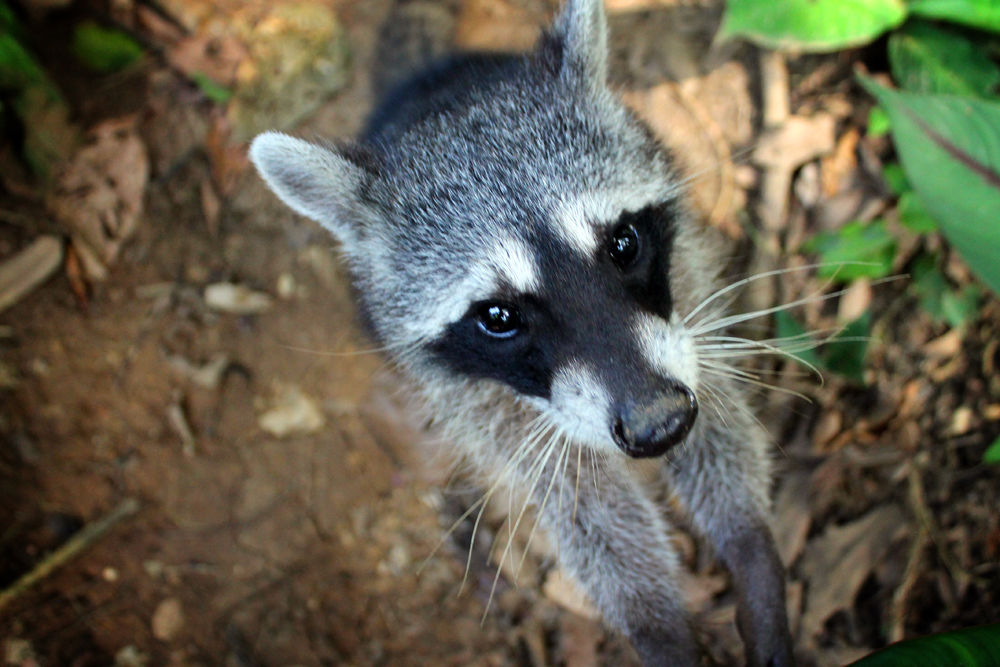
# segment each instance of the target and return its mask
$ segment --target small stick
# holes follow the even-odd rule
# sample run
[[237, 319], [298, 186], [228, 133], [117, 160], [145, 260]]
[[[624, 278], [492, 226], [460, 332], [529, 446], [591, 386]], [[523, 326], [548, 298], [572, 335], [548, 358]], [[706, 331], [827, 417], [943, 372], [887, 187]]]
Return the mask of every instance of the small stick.
[[790, 114], [790, 89], [788, 69], [784, 54], [778, 51], [762, 51], [760, 58], [760, 63], [762, 82], [763, 108], [763, 123], [766, 128], [780, 127], [788, 118]]
[[936, 548], [940, 559], [960, 590], [964, 590], [973, 577], [963, 569], [949, 549], [944, 538], [941, 534], [926, 503], [922, 478], [917, 466], [911, 466], [908, 475], [910, 500], [914, 514], [922, 528], [927, 531]]
[[[761, 201], [760, 213], [767, 236], [767, 242], [771, 250], [776, 252], [780, 251], [780, 241], [777, 236], [787, 224], [788, 200], [795, 168], [787, 165], [767, 165], [762, 178], [760, 195]], [[786, 123], [790, 114], [790, 95], [788, 71], [784, 55], [777, 51], [764, 51], [760, 57], [763, 104], [763, 125], [766, 130], [776, 130]]]
[[914, 587], [922, 569], [923, 553], [931, 539], [928, 529], [922, 525], [911, 546], [903, 581], [894, 593], [892, 600], [891, 626], [889, 640], [891, 642], [897, 642], [905, 639], [906, 610], [909, 596]]
[[34, 585], [80, 554], [100, 539], [113, 527], [124, 519], [138, 512], [139, 504], [137, 500], [130, 498], [123, 501], [111, 512], [83, 528], [58, 549], [35, 566], [33, 570], [23, 576], [9, 588], [0, 593], [0, 612], [18, 597]]

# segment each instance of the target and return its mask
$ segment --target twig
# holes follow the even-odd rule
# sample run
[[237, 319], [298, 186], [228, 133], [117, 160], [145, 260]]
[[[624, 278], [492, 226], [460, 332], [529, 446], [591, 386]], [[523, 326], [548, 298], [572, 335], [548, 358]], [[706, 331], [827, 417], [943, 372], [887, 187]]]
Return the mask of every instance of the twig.
[[889, 636], [889, 642], [896, 642], [905, 639], [906, 610], [908, 598], [914, 587], [921, 570], [923, 559], [923, 554], [930, 539], [929, 531], [922, 525], [911, 546], [907, 564], [902, 582], [893, 595], [891, 610], [891, 626]]
[[0, 264], [0, 312], [12, 306], [46, 281], [57, 271], [62, 262], [64, 254], [62, 239], [54, 236], [46, 235], [39, 237], [28, 247]]
[[953, 579], [958, 585], [960, 590], [965, 590], [972, 578], [970, 574], [962, 568], [948, 548], [934, 521], [933, 517], [926, 503], [923, 484], [919, 469], [916, 465], [911, 465], [909, 472], [909, 495], [912, 509], [917, 518], [922, 530], [926, 530], [935, 545], [940, 559]]
[[131, 498], [123, 501], [110, 513], [86, 526], [82, 529], [57, 550], [35, 566], [33, 570], [23, 576], [9, 588], [0, 593], [0, 611], [31, 587], [80, 554], [99, 540], [112, 528], [124, 519], [135, 514], [139, 509], [139, 502]]
[[[762, 83], [763, 109], [763, 124], [765, 129], [774, 130], [783, 126], [790, 116], [789, 83], [787, 65], [783, 54], [776, 51], [766, 51], [761, 54], [760, 63]], [[779, 250], [780, 246], [777, 239], [777, 233], [783, 229], [787, 222], [788, 198], [792, 183], [793, 169], [786, 166], [780, 167], [771, 164], [763, 173], [760, 196], [762, 201], [761, 216], [772, 250]]]
[[760, 57], [760, 62], [762, 81], [763, 111], [763, 123], [766, 128], [780, 127], [788, 118], [790, 114], [790, 93], [789, 76], [785, 59], [783, 53], [776, 51], [763, 51]]

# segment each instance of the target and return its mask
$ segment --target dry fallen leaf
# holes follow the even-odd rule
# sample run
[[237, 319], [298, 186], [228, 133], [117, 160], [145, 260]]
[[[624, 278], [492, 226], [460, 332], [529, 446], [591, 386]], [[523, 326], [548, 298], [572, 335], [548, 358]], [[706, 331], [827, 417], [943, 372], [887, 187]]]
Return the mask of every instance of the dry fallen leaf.
[[899, 532], [907, 523], [906, 516], [898, 506], [891, 504], [874, 509], [859, 519], [846, 525], [828, 527], [821, 536], [810, 542], [806, 549], [800, 568], [802, 578], [808, 585], [806, 607], [801, 620], [803, 639], [811, 643], [823, 630], [825, 622], [836, 612], [851, 607], [859, 589], [874, 567], [882, 558]]
[[780, 124], [766, 131], [761, 137], [753, 154], [753, 161], [765, 169], [761, 198], [760, 214], [768, 230], [777, 230], [783, 228], [787, 217], [788, 200], [794, 171], [800, 166], [833, 150], [835, 143], [835, 118], [829, 114], [818, 113], [810, 117], [790, 116]]
[[546, 17], [530, 11], [519, 4], [506, 0], [464, 0], [456, 25], [455, 42], [456, 46], [465, 50], [488, 51], [526, 51], [531, 49], [539, 37], [542, 25]]
[[873, 299], [873, 293], [870, 280], [866, 278], [860, 278], [851, 284], [844, 295], [840, 298], [837, 319], [839, 323], [844, 324], [853, 322], [862, 316], [870, 307]]
[[822, 414], [817, 423], [813, 435], [813, 451], [819, 453], [825, 451], [828, 444], [834, 440], [841, 432], [843, 427], [843, 417], [842, 413], [836, 410], [828, 410]]
[[185, 33], [177, 24], [165, 18], [149, 7], [139, 3], [135, 9], [135, 15], [138, 26], [146, 35], [155, 40], [169, 44], [175, 43], [184, 38]]
[[715, 598], [729, 587], [729, 581], [726, 576], [719, 574], [705, 574], [682, 571], [679, 583], [687, 608], [694, 614], [698, 614], [710, 609]]
[[748, 142], [752, 132], [749, 122], [752, 107], [746, 71], [739, 63], [728, 63], [699, 78], [689, 78], [683, 84], [665, 83], [645, 91], [629, 91], [622, 96], [625, 103], [644, 119], [663, 143], [676, 153], [686, 174], [691, 177], [690, 185], [694, 207], [700, 214], [735, 239], [742, 234], [737, 215], [740, 203], [730, 145]]
[[923, 346], [923, 352], [930, 357], [936, 359], [943, 360], [952, 358], [961, 351], [963, 340], [963, 332], [958, 329], [952, 329], [951, 331], [929, 342]]
[[107, 269], [115, 261], [122, 245], [136, 230], [143, 207], [143, 197], [148, 178], [148, 160], [145, 147], [136, 130], [136, 118], [106, 120], [91, 130], [89, 143], [80, 149], [72, 161], [63, 167], [46, 199], [46, 205], [58, 221], [68, 230], [87, 276], [91, 280], [103, 280], [107, 275]]
[[798, 557], [806, 543], [807, 536], [811, 525], [812, 515], [809, 498], [811, 482], [809, 472], [795, 472], [786, 476], [782, 483], [775, 502], [774, 513], [776, 519], [775, 540], [783, 562], [788, 567], [792, 565]]
[[228, 117], [220, 113], [215, 113], [209, 127], [205, 142], [205, 149], [208, 157], [213, 180], [217, 194], [224, 198], [231, 194], [236, 186], [239, 178], [249, 165], [247, 154], [247, 149], [245, 145], [231, 142], [231, 131]]
[[247, 51], [241, 43], [230, 35], [213, 35], [200, 32], [181, 39], [166, 51], [167, 59], [172, 66], [189, 78], [204, 76], [220, 86], [229, 87], [235, 85], [237, 69], [242, 61], [248, 57]]
[[598, 645], [603, 639], [604, 634], [598, 622], [575, 614], [569, 614], [563, 617], [560, 644], [564, 667], [597, 667], [601, 664], [598, 655]]
[[560, 569], [556, 569], [547, 576], [543, 589], [545, 596], [549, 599], [577, 615], [590, 619], [596, 619], [600, 617], [599, 613], [577, 583]]
[[80, 257], [73, 244], [69, 244], [66, 249], [65, 266], [65, 274], [71, 290], [76, 298], [81, 308], [85, 309], [88, 307], [91, 294], [91, 286], [86, 277]]
[[670, 6], [676, 6], [681, 4], [681, 0], [605, 0], [604, 4], [608, 14], [613, 14], [635, 12], [655, 10], [659, 8]]
[[202, 209], [208, 231], [212, 238], [216, 238], [218, 234], [218, 225], [221, 208], [221, 202], [212, 184], [211, 179], [205, 178], [200, 185], [200, 189]]
[[770, 168], [794, 169], [811, 160], [826, 154], [834, 149], [834, 139], [835, 121], [833, 117], [823, 112], [810, 117], [790, 116], [781, 126], [763, 133], [753, 154], [754, 163]]
[[857, 167], [856, 149], [860, 138], [860, 133], [856, 127], [850, 127], [839, 140], [834, 151], [822, 160], [822, 190], [825, 197], [829, 198], [835, 196], [841, 189], [847, 176], [853, 172]]

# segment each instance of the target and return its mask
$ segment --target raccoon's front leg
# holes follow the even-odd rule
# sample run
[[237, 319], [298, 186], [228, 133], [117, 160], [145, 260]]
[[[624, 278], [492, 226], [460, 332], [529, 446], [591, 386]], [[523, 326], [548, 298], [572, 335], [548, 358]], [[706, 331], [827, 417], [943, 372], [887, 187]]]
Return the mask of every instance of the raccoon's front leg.
[[609, 624], [622, 630], [629, 638], [646, 667], [693, 667], [700, 664], [699, 653], [677, 583], [679, 562], [661, 513], [625, 470], [618, 469], [619, 459], [591, 461], [592, 452], [584, 450], [579, 458], [572, 452], [557, 481], [567, 498], [560, 503], [549, 498], [542, 511], [542, 520], [549, 533], [558, 540], [562, 566], [575, 577], [598, 607]]
[[760, 427], [751, 420], [749, 410], [734, 391], [725, 415], [704, 410], [695, 429], [665, 469], [672, 478], [674, 488], [688, 507], [695, 527], [705, 535], [715, 548], [719, 558], [730, 571], [737, 594], [737, 624], [744, 643], [748, 667], [789, 667], [794, 664], [791, 635], [788, 626], [785, 595], [785, 573], [769, 527], [769, 499], [770, 467], [766, 440]]

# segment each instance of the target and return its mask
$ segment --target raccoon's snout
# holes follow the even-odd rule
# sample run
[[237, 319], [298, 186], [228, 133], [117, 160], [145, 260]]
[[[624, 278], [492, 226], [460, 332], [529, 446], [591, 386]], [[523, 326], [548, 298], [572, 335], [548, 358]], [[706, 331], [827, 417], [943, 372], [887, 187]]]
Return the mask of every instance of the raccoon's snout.
[[670, 381], [665, 388], [645, 400], [629, 402], [619, 413], [612, 426], [612, 431], [615, 442], [626, 454], [634, 458], [647, 458], [661, 456], [674, 446], [683, 441], [690, 431], [698, 414], [698, 405], [696, 397], [692, 390], [679, 382]]

